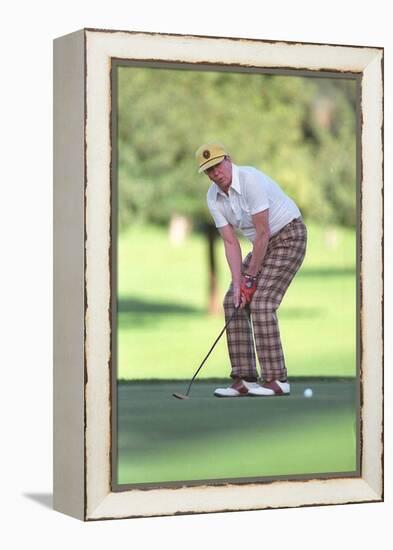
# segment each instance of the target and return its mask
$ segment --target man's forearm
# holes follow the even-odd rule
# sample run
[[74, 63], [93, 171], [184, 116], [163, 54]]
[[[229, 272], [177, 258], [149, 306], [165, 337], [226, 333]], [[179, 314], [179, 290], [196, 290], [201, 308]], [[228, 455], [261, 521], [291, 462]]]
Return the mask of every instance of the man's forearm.
[[262, 232], [256, 236], [253, 246], [252, 257], [246, 272], [250, 275], [256, 276], [260, 269], [265, 256], [269, 241], [269, 234], [266, 232]]
[[231, 243], [224, 241], [225, 252], [227, 260], [231, 273], [232, 277], [232, 281], [234, 285], [240, 286], [241, 282], [242, 255], [239, 242], [236, 240]]

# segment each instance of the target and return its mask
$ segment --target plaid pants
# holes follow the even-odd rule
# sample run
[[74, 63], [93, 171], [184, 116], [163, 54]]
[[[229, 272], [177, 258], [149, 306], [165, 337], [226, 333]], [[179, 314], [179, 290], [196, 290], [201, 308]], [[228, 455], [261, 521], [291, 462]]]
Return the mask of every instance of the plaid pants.
[[[239, 311], [235, 316], [227, 330], [227, 343], [232, 368], [231, 377], [252, 381], [256, 381], [258, 377], [254, 347], [254, 342], [261, 370], [262, 381], [283, 380], [287, 379], [287, 374], [280, 336], [277, 316], [276, 312], [288, 287], [302, 263], [305, 255], [307, 239], [307, 230], [302, 218], [297, 218], [289, 223], [270, 239], [258, 278], [257, 289], [249, 306]], [[232, 283], [224, 299], [225, 316], [227, 321], [233, 312], [235, 307], [233, 301]], [[246, 256], [243, 262], [243, 271], [247, 268], [251, 259], [251, 253]]]

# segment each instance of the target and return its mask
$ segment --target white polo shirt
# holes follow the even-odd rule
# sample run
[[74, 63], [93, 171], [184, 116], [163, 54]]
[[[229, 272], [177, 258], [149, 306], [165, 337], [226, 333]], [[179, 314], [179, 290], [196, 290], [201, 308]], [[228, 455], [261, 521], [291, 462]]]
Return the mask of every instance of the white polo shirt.
[[213, 182], [207, 193], [207, 205], [218, 229], [229, 224], [241, 231], [244, 236], [253, 242], [255, 238], [256, 232], [252, 220], [253, 215], [269, 208], [269, 227], [272, 236], [291, 221], [301, 215], [300, 211], [293, 200], [284, 193], [277, 183], [262, 172], [253, 167], [232, 165], [232, 182], [227, 195]]

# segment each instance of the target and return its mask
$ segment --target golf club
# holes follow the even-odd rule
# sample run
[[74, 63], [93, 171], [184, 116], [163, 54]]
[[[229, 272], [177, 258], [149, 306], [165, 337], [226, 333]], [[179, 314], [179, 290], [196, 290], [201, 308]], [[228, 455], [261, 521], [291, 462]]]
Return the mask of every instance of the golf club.
[[215, 341], [207, 354], [198, 368], [191, 380], [185, 394], [177, 393], [172, 394], [175, 398], [183, 400], [189, 398], [189, 393], [194, 380], [204, 364], [210, 355], [217, 343], [220, 339], [223, 333], [224, 333], [239, 309], [240, 306], [237, 306], [226, 324]]

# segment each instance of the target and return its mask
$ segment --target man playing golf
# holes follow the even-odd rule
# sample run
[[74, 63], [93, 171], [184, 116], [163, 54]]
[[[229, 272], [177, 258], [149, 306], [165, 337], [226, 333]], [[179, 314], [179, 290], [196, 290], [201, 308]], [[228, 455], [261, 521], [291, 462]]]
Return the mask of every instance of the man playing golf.
[[[288, 287], [302, 263], [305, 255], [307, 238], [307, 230], [297, 206], [281, 189], [276, 182], [260, 171], [252, 167], [235, 165], [223, 146], [217, 143], [209, 143], [201, 146], [195, 153], [200, 173], [204, 172], [212, 182], [207, 194], [208, 207], [223, 240], [226, 256], [232, 277], [232, 282], [224, 300], [225, 318], [229, 320], [237, 307], [239, 310], [227, 328], [227, 340], [233, 381], [230, 387], [216, 389], [214, 393], [217, 397], [262, 396], [273, 396], [286, 395], [290, 393], [276, 312]], [[236, 233], [236, 228], [253, 243], [252, 251], [242, 260], [242, 253]], [[254, 347], [254, 340], [261, 371], [261, 376], [259, 384]]]

